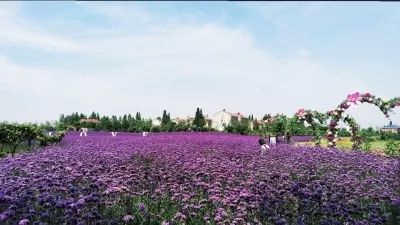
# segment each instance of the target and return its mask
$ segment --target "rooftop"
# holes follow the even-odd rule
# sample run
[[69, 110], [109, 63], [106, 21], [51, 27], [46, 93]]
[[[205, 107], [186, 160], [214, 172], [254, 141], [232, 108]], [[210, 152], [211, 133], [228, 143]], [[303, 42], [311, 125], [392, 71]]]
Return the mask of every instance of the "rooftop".
[[384, 126], [382, 129], [400, 129], [400, 126], [393, 124], [391, 120], [389, 124], [389, 125]]
[[227, 113], [231, 115], [231, 116], [240, 117], [244, 117], [244, 115], [240, 114], [240, 112], [235, 113], [229, 112], [224, 109], [222, 111]]
[[96, 119], [81, 119], [80, 122], [83, 123], [81, 122], [95, 123], [100, 123], [100, 121]]

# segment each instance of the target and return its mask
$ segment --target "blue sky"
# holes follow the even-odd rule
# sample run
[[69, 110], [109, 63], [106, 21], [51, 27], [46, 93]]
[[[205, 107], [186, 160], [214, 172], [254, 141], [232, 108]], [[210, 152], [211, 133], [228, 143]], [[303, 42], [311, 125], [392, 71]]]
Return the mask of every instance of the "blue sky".
[[[248, 114], [252, 113], [259, 117], [268, 112], [292, 114], [299, 108], [309, 108], [323, 111], [335, 108], [348, 94], [356, 91], [369, 92], [387, 99], [399, 95], [400, 22], [400, 4], [385, 2], [166, 2], [0, 2], [0, 100], [5, 106], [0, 112], [0, 120], [33, 121], [54, 120], [61, 113], [98, 111], [103, 114], [120, 114], [139, 111], [152, 118], [158, 116], [165, 107], [174, 116], [188, 116], [199, 106], [210, 115], [223, 108]], [[381, 126], [388, 122], [373, 106], [363, 105], [348, 111], [364, 126]], [[394, 122], [400, 124], [400, 116], [393, 115]]]

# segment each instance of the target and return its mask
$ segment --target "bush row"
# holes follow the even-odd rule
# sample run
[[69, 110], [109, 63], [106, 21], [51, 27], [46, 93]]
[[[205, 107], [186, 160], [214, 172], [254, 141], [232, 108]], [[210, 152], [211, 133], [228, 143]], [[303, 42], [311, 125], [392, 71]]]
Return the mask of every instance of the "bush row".
[[57, 132], [50, 136], [43, 128], [34, 124], [29, 124], [7, 123], [0, 123], [0, 156], [3, 156], [8, 153], [3, 151], [5, 147], [8, 147], [13, 157], [17, 149], [21, 144], [25, 144], [28, 150], [31, 149], [37, 145], [42, 147], [53, 143], [57, 143], [61, 141], [64, 136], [65, 132]]

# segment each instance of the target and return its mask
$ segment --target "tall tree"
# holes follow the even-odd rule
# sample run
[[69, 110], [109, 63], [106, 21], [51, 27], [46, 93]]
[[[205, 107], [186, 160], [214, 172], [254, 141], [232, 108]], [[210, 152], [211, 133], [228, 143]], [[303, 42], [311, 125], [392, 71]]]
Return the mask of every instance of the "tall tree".
[[93, 111], [89, 118], [90, 119], [97, 119], [97, 116], [95, 112]]
[[272, 118], [271, 114], [267, 113], [269, 114], [266, 114], [263, 116], [263, 120], [267, 120], [271, 118]]
[[120, 121], [117, 116], [113, 115], [111, 119], [112, 129], [115, 131], [119, 131], [121, 127], [120, 125]]
[[126, 114], [125, 113], [122, 119], [121, 126], [121, 127], [123, 131], [127, 131], [129, 127], [129, 122]]
[[200, 107], [197, 107], [194, 119], [193, 118], [193, 122], [192, 125], [194, 130], [202, 130], [204, 127], [206, 123], [205, 119], [202, 112], [202, 109], [198, 108]]
[[61, 114], [59, 120], [60, 123], [64, 123], [65, 119], [65, 118], [64, 114]]
[[135, 118], [137, 120], [141, 120], [141, 116], [140, 112], [137, 112]]
[[161, 125], [167, 125], [170, 121], [170, 116], [169, 112], [168, 115], [165, 109], [163, 112], [163, 113], [161, 121]]
[[257, 118], [253, 121], [253, 129], [254, 131], [258, 131], [260, 128], [258, 123]]

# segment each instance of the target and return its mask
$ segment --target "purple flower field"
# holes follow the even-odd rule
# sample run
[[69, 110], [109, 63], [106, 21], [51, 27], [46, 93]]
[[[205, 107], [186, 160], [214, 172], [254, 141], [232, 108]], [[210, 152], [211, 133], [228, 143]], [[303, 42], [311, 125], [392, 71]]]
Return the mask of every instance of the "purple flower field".
[[337, 150], [279, 145], [273, 147], [261, 157], [257, 137], [214, 133], [170, 133], [150, 134], [146, 138], [138, 134], [118, 133], [118, 137], [112, 137], [110, 133], [89, 132], [87, 137], [79, 137], [79, 133], [68, 133], [60, 145], [48, 147], [36, 152], [20, 154], [13, 158], [0, 159], [0, 224], [275, 224], [397, 224], [400, 217], [400, 164], [398, 159], [371, 155], [361, 152], [344, 152]]

